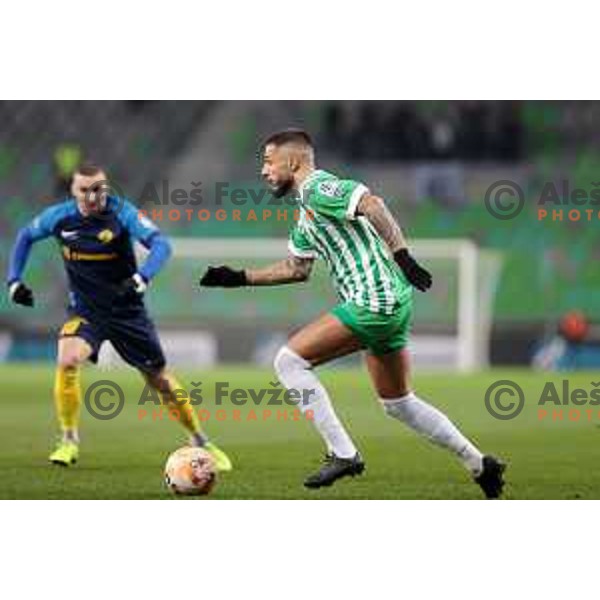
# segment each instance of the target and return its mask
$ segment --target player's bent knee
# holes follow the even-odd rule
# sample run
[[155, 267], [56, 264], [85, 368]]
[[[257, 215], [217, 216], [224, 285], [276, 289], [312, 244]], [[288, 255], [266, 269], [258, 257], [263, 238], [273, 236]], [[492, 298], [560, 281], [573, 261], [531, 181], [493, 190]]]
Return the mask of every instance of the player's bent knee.
[[79, 367], [83, 362], [77, 354], [73, 353], [74, 354], [68, 353], [60, 356], [57, 362], [58, 367], [62, 369], [71, 369]]
[[92, 350], [85, 340], [76, 338], [62, 338], [59, 343], [57, 366], [62, 369], [71, 369], [76, 368], [85, 362], [90, 355]]

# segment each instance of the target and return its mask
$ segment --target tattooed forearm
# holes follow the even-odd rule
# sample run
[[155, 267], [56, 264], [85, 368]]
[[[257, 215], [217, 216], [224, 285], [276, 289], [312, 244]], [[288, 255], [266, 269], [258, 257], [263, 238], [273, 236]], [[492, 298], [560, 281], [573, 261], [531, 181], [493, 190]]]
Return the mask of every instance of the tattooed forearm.
[[400, 227], [382, 199], [378, 197], [367, 194], [360, 199], [358, 206], [358, 212], [367, 217], [377, 232], [387, 244], [392, 253], [407, 246], [404, 236]]
[[258, 269], [246, 269], [246, 276], [250, 285], [260, 286], [261, 285], [274, 285], [299, 282], [307, 280], [312, 269], [313, 259], [306, 259], [290, 256], [286, 259], [272, 264], [266, 267]]

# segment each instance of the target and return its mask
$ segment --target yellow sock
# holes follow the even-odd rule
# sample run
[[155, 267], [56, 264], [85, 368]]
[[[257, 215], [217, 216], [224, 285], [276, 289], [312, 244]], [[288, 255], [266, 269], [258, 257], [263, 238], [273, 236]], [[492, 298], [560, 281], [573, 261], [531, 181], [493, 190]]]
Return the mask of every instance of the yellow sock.
[[173, 403], [174, 399], [172, 393], [175, 390], [181, 390], [185, 391], [185, 388], [179, 383], [175, 377], [169, 374], [165, 374], [163, 379], [167, 382], [168, 390], [162, 390], [163, 403], [168, 410], [178, 410], [178, 420], [182, 425], [191, 435], [194, 441], [199, 445], [203, 445], [207, 439], [202, 432], [199, 420], [194, 410], [194, 408], [190, 403], [190, 398], [186, 391], [184, 398], [182, 391], [178, 391], [177, 398]]
[[80, 367], [75, 367], [63, 368], [59, 367], [56, 371], [54, 394], [56, 412], [63, 434], [70, 437], [73, 441], [77, 441], [77, 433], [79, 422], [81, 398]]

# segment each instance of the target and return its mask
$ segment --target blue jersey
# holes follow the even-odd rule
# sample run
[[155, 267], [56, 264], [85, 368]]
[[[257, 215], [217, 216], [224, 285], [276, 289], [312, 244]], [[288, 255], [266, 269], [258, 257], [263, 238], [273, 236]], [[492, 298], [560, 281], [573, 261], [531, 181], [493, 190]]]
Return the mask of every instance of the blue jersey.
[[[96, 317], [100, 314], [124, 315], [143, 308], [143, 298], [137, 294], [120, 294], [119, 285], [137, 272], [147, 281], [151, 280], [170, 256], [170, 245], [153, 222], [139, 214], [138, 210], [128, 201], [122, 198], [108, 197], [106, 210], [99, 216], [84, 216], [79, 210], [75, 199], [71, 198], [61, 203], [50, 206], [19, 232], [9, 263], [8, 284], [21, 279], [31, 245], [38, 241], [51, 236], [58, 242], [67, 273], [69, 286], [69, 311], [84, 317]], [[135, 239], [151, 250], [143, 266], [138, 269], [133, 247]]]

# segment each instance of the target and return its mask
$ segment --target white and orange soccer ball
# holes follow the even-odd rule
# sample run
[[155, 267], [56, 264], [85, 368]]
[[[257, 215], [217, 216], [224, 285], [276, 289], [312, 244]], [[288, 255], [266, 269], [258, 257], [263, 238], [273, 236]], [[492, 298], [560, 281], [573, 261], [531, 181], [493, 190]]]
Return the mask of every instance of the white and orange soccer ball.
[[182, 447], [171, 454], [166, 463], [164, 477], [167, 485], [174, 494], [181, 495], [206, 495], [210, 493], [216, 482], [216, 469], [212, 455], [204, 449], [196, 447]]

